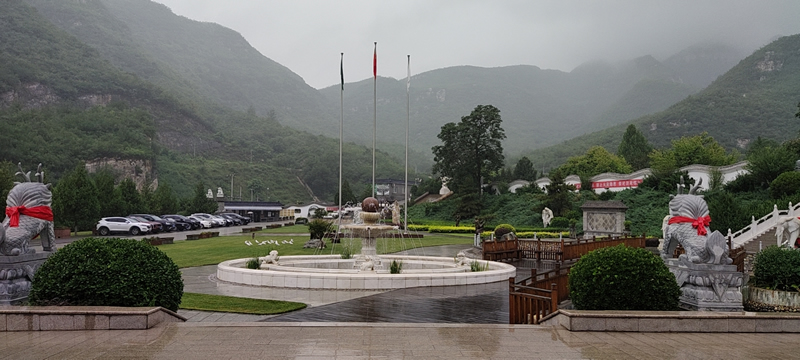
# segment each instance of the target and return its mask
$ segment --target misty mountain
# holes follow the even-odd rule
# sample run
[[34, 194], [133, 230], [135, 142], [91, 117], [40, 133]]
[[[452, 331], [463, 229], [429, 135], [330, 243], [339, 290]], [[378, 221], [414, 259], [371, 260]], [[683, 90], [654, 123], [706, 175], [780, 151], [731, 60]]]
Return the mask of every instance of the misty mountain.
[[[651, 144], [658, 148], [668, 147], [671, 140], [685, 136], [694, 136], [706, 131], [727, 149], [745, 149], [749, 143], [759, 137], [783, 141], [796, 137], [800, 124], [795, 116], [800, 92], [800, 38], [800, 34], [780, 38], [756, 51], [739, 62], [731, 69], [711, 83], [708, 87], [660, 112], [640, 117], [630, 122], [638, 126]], [[584, 153], [591, 146], [600, 145], [611, 151], [616, 150], [628, 123], [570, 139], [557, 145], [524, 154], [533, 159], [541, 159], [538, 168], [551, 168], [564, 162], [568, 157]]]
[[[132, 36], [125, 24], [116, 20], [101, 1], [61, 2], [12, 0], [6, 3], [0, 15], [0, 112], [0, 159], [27, 164], [44, 163], [51, 181], [57, 181], [60, 174], [80, 163], [121, 165], [114, 169], [120, 177], [135, 177], [145, 183], [155, 179], [168, 183], [182, 196], [187, 196], [200, 181], [210, 188], [227, 187], [235, 177], [235, 188], [245, 196], [252, 187], [260, 197], [287, 202], [306, 202], [315, 197], [331, 201], [337, 188], [338, 140], [295, 130], [279, 124], [274, 117], [233, 110], [211, 101], [177, 71], [130, 42]], [[371, 153], [363, 147], [345, 143], [345, 177], [356, 191], [367, 185], [371, 172]], [[379, 177], [399, 177], [404, 173], [400, 164], [379, 151], [376, 160], [382, 165], [376, 170]], [[153, 84], [164, 79], [175, 82], [175, 92]], [[80, 38], [61, 30], [61, 26], [71, 28]], [[58, 28], [43, 13], [57, 20]], [[153, 82], [145, 81], [148, 73]], [[134, 70], [146, 73], [140, 77]], [[32, 8], [31, 2], [42, 9]]]

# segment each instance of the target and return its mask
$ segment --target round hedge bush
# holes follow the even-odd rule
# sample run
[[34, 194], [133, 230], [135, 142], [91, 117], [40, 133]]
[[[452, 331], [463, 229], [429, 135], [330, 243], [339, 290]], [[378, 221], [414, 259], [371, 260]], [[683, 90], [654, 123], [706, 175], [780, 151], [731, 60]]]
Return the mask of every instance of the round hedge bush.
[[602, 248], [590, 252], [582, 257], [570, 270], [569, 279], [570, 297], [575, 308], [581, 310], [678, 310], [680, 289], [673, 274], [668, 269], [661, 258], [642, 248], [633, 248], [620, 245], [619, 246]]
[[494, 234], [495, 238], [500, 238], [504, 235], [512, 232], [516, 233], [516, 230], [512, 225], [508, 224], [501, 224], [496, 226], [494, 230]]
[[773, 199], [779, 199], [783, 197], [795, 194], [800, 188], [800, 172], [791, 171], [789, 172], [785, 172], [781, 174], [774, 180], [772, 182], [769, 187], [770, 195]]
[[549, 228], [568, 228], [570, 223], [569, 219], [564, 217], [553, 217], [548, 227]]
[[179, 269], [171, 259], [157, 248], [146, 243], [130, 239], [106, 238], [86, 238], [74, 242], [58, 250], [45, 261], [35, 274], [29, 298], [30, 305], [105, 306], [139, 307], [144, 306], [159, 306], [177, 312], [183, 292], [183, 283]]
[[768, 247], [755, 255], [754, 278], [754, 285], [761, 288], [784, 291], [800, 291], [800, 250], [796, 250], [784, 248], [773, 245]]

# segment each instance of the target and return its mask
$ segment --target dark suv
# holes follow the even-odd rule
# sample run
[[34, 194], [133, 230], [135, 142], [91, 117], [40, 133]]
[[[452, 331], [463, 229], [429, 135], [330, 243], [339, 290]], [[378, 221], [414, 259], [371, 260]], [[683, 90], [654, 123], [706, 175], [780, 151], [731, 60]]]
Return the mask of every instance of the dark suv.
[[162, 224], [162, 231], [169, 232], [177, 230], [176, 224], [173, 220], [167, 219], [163, 219], [157, 216], [149, 214], [133, 214], [129, 216], [139, 217], [146, 219], [150, 221], [154, 221]]
[[186, 231], [190, 230], [199, 229], [201, 226], [200, 222], [196, 220], [190, 219], [181, 215], [172, 214], [174, 215], [161, 215], [162, 218], [174, 221], [176, 223], [176, 227], [180, 230]]
[[250, 223], [251, 219], [248, 217], [243, 216], [235, 213], [223, 213], [219, 215], [227, 216], [227, 217], [239, 219], [242, 225], [246, 225]]

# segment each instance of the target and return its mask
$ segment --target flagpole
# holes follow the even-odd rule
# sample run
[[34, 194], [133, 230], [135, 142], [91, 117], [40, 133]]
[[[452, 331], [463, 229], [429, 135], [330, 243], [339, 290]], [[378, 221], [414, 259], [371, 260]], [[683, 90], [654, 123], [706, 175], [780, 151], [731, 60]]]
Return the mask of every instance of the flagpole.
[[375, 197], [376, 195], [375, 168], [376, 163], [375, 158], [376, 138], [377, 130], [376, 132], [377, 124], [377, 94], [376, 90], [377, 82], [377, 42], [374, 42], [373, 72], [374, 76], [374, 113], [373, 136], [372, 163], [372, 196]]
[[343, 62], [343, 52], [341, 53], [340, 68], [341, 81], [340, 102], [340, 111], [341, 111], [339, 135], [340, 135], [339, 150], [339, 183], [338, 220], [337, 238], [341, 228], [342, 212], [342, 173], [343, 163], [342, 159], [343, 145], [343, 99], [344, 85]]
[[404, 191], [405, 196], [404, 207], [404, 220], [403, 227], [405, 232], [407, 233], [408, 229], [407, 213], [409, 205], [410, 200], [408, 190], [408, 141], [409, 135], [410, 113], [410, 55], [411, 54], [407, 55], [408, 61], [407, 84], [407, 121], [405, 143], [405, 177], [404, 182], [405, 186]]

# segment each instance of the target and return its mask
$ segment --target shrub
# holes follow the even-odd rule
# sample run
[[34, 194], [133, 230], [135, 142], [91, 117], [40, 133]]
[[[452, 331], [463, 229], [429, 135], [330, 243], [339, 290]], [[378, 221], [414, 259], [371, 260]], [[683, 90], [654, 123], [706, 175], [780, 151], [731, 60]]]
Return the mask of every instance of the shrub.
[[569, 226], [569, 219], [568, 219], [564, 217], [553, 217], [548, 227], [551, 228], [568, 228]]
[[659, 257], [644, 249], [627, 247], [623, 245], [595, 250], [583, 256], [570, 270], [569, 279], [570, 297], [576, 309], [585, 310], [677, 310], [681, 293], [674, 276]]
[[307, 223], [311, 239], [322, 239], [326, 233], [330, 232], [333, 228], [333, 224], [325, 220], [321, 219], [314, 219]]
[[257, 256], [248, 260], [247, 260], [246, 264], [246, 268], [251, 269], [259, 269], [260, 267], [260, 262]]
[[796, 193], [800, 188], [800, 172], [791, 171], [789, 172], [785, 172], [779, 175], [776, 179], [771, 182], [769, 189], [771, 198], [774, 199], [778, 199]]
[[133, 239], [101, 238], [86, 238], [74, 242], [57, 251], [49, 257], [35, 274], [29, 300], [32, 305], [103, 306], [122, 306], [127, 307], [150, 306], [160, 306], [177, 312], [183, 292], [183, 283], [179, 269], [169, 257], [157, 248]]
[[471, 272], [474, 272], [487, 271], [489, 267], [489, 263], [487, 262], [482, 263], [476, 260], [473, 260], [470, 264], [470, 268]]
[[402, 272], [403, 262], [401, 261], [396, 260], [392, 260], [391, 264], [390, 265], [390, 274], [399, 274]]
[[512, 225], [508, 224], [501, 224], [497, 226], [496, 226], [494, 230], [494, 234], [495, 238], [500, 238], [504, 235], [509, 233], [516, 232], [516, 230]]
[[772, 245], [756, 254], [754, 270], [754, 286], [773, 290], [788, 291], [800, 291], [800, 251], [783, 248]]

